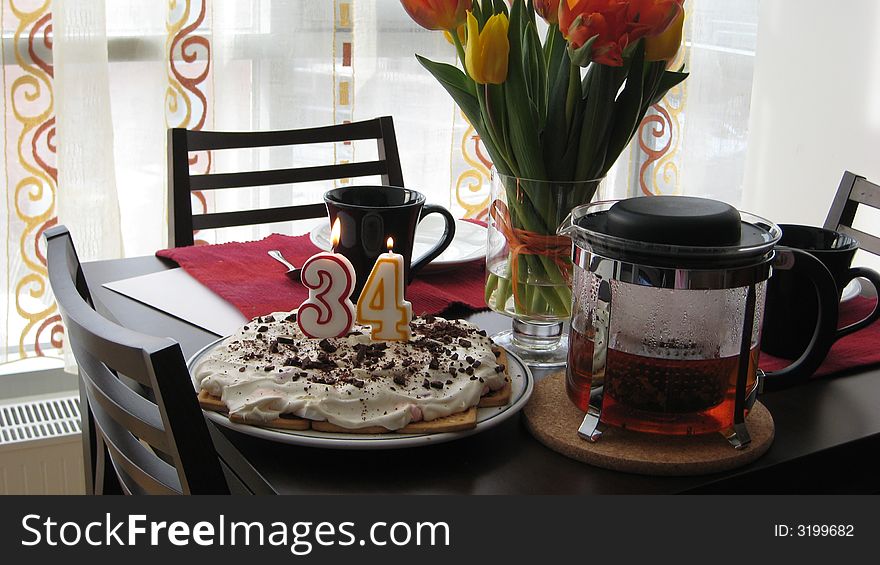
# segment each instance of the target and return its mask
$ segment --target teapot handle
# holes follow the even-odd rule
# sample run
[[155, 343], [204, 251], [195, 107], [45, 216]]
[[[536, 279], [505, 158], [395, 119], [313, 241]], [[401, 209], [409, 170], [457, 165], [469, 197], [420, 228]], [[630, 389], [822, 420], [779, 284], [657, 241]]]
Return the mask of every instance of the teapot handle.
[[571, 236], [571, 234], [574, 230], [573, 214], [569, 213], [559, 225], [556, 231], [557, 235]]

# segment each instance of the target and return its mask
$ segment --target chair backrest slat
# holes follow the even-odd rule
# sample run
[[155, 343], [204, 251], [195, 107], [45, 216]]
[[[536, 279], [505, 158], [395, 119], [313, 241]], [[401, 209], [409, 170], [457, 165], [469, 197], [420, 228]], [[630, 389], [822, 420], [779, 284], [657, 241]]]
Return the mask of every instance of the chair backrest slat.
[[94, 413], [103, 437], [104, 444], [110, 452], [111, 461], [123, 486], [133, 494], [179, 494], [183, 491], [178, 474], [173, 466], [168, 464], [143, 444], [122, 425], [106, 412], [96, 398], [90, 395], [90, 406]]
[[136, 430], [139, 438], [166, 453], [169, 449], [160, 413], [157, 406], [127, 386], [102, 363], [85, 352], [74, 348], [74, 355], [77, 360], [80, 376], [86, 384], [90, 399], [99, 403], [108, 414], [127, 429]]
[[[273, 209], [254, 210], [257, 214], [244, 216], [228, 215], [217, 215], [200, 223], [194, 220], [191, 197], [193, 191], [257, 187], [380, 175], [382, 185], [403, 187], [404, 183], [392, 118], [385, 116], [371, 120], [296, 130], [249, 132], [191, 131], [179, 128], [168, 129], [168, 168], [169, 244], [175, 247], [194, 245], [193, 231], [198, 230], [322, 217], [326, 212], [323, 205], [305, 204], [301, 214], [280, 219], [279, 213]], [[190, 152], [289, 146], [337, 142], [345, 142], [374, 139], [377, 144], [378, 160], [258, 171], [190, 175]]]
[[217, 150], [325, 143], [371, 139], [380, 139], [383, 135], [381, 118], [337, 125], [289, 130], [245, 132], [189, 131], [187, 137], [189, 151]]
[[[111, 466], [117, 471], [118, 483], [125, 491], [162, 494], [179, 493], [228, 493], [229, 489], [194, 391], [180, 347], [175, 341], [137, 333], [111, 322], [95, 311], [86, 299], [88, 287], [79, 288], [77, 275], [81, 269], [69, 232], [62, 226], [55, 226], [45, 231], [49, 278], [74, 355], [81, 367], [81, 401], [89, 433], [84, 435], [86, 456], [103, 458], [100, 462], [90, 460], [86, 466], [92, 492], [101, 490], [98, 468], [106, 474]], [[137, 381], [147, 388], [151, 398], [141, 396], [120, 379], [119, 374], [138, 376]], [[107, 447], [98, 449], [96, 443]]]
[[846, 170], [841, 180], [825, 221], [824, 228], [839, 231], [857, 239], [860, 243], [860, 248], [876, 255], [880, 255], [880, 237], [852, 227], [853, 226], [859, 205], [866, 205], [872, 208], [880, 209], [880, 185], [875, 184], [856, 174]]
[[277, 169], [273, 170], [195, 175], [190, 176], [190, 190], [211, 190], [231, 188], [265, 186], [328, 180], [343, 178], [382, 175], [387, 174], [387, 164], [383, 161], [369, 161], [332, 165], [318, 166], [293, 169]]
[[[114, 360], [114, 370], [136, 381], [143, 386], [150, 387], [150, 379], [144, 363], [143, 347], [160, 348], [169, 345], [172, 341], [148, 336], [148, 341], [139, 342], [141, 335], [115, 325], [107, 326], [103, 324], [91, 326], [94, 331], [90, 331], [82, 324], [80, 316], [71, 316], [69, 321], [65, 321], [66, 333], [78, 333], [84, 342], [83, 346], [90, 350], [101, 351]], [[77, 305], [73, 307], [82, 315], [94, 321], [96, 316], [99, 321], [105, 320], [87, 305]]]
[[865, 204], [874, 208], [880, 208], [880, 186], [870, 182], [861, 177], [856, 179], [850, 198], [850, 199], [860, 203]]
[[315, 205], [282, 207], [230, 212], [193, 215], [192, 220], [194, 229], [210, 229], [229, 226], [253, 225], [298, 220], [318, 217], [325, 211], [324, 204], [313, 204]]
[[843, 225], [837, 227], [837, 231], [844, 233], [859, 241], [859, 248], [870, 252], [876, 254], [880, 255], [880, 237], [878, 237], [860, 230]]

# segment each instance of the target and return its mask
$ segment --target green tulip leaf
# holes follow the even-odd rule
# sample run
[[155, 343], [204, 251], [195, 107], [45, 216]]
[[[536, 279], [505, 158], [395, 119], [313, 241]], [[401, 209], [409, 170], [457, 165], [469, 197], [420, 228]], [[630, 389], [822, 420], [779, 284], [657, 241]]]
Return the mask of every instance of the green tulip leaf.
[[580, 67], [587, 67], [591, 61], [591, 50], [592, 44], [596, 41], [599, 36], [595, 35], [589, 39], [582, 45], [574, 50], [569, 44], [568, 50], [571, 62]]
[[629, 70], [624, 87], [614, 104], [615, 110], [615, 123], [611, 130], [608, 145], [606, 160], [610, 157], [612, 163], [628, 143], [635, 132], [647, 106], [645, 102], [645, 82], [647, 71], [644, 59], [645, 52], [644, 42], [640, 40], [638, 46], [634, 49], [629, 66]]
[[686, 72], [679, 72], [665, 71], [660, 78], [656, 91], [651, 100], [651, 105], [658, 103], [666, 94], [670, 90], [685, 80], [690, 74]]

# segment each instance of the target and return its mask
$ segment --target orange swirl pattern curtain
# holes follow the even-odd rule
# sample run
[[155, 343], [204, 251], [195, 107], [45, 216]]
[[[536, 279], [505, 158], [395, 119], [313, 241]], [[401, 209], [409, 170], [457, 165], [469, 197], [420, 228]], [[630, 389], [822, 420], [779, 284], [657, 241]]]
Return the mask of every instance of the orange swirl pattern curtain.
[[64, 335], [59, 316], [48, 286], [44, 249], [40, 241], [42, 232], [56, 223], [57, 180], [52, 52], [52, 23], [48, 0], [42, 3], [4, 0], [0, 14], [2, 35], [3, 85], [3, 178], [6, 214], [0, 215], [0, 235], [4, 243], [3, 279], [0, 283], [0, 363], [26, 356], [39, 356], [58, 351]]
[[[115, 168], [113, 140], [118, 126], [111, 123], [109, 105], [111, 90], [107, 74], [113, 69], [106, 60], [110, 49], [106, 31], [107, 17], [104, 0], [87, 0], [76, 5], [26, 0], [2, 0], [3, 119], [3, 181], [6, 213], [0, 216], [0, 234], [5, 244], [3, 277], [0, 281], [0, 365], [37, 357], [60, 357], [64, 339], [63, 325], [48, 284], [42, 233], [60, 220], [73, 226], [83, 259], [121, 256], [117, 199], [139, 205], [138, 199], [124, 192], [117, 196], [115, 177], [127, 164]], [[166, 69], [164, 81], [166, 116], [155, 128], [184, 127], [199, 129], [209, 115], [205, 91], [210, 45], [199, 33], [207, 8], [203, 0], [151, 4], [150, 9], [167, 21], [164, 53], [152, 61]], [[163, 166], [164, 148], [160, 140], [149, 166]], [[159, 181], [150, 198], [161, 205], [165, 188]], [[146, 36], [155, 29], [132, 30], [134, 35]], [[144, 2], [128, 2], [129, 6], [115, 6], [121, 11]], [[157, 213], [157, 226], [165, 222]]]

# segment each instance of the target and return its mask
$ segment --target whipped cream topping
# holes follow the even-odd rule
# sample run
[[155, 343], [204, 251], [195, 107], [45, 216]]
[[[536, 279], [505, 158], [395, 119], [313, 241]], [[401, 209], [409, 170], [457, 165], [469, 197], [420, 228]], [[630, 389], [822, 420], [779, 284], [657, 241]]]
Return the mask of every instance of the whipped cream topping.
[[508, 380], [505, 369], [497, 360], [490, 340], [483, 331], [463, 320], [451, 321], [436, 317], [416, 318], [411, 325], [413, 336], [409, 342], [372, 341], [369, 327], [357, 325], [343, 338], [311, 339], [302, 334], [292, 313], [277, 312], [253, 320], [220, 344], [195, 367], [194, 375], [201, 389], [223, 400], [230, 413], [255, 423], [271, 421], [281, 414], [289, 414], [312, 420], [326, 421], [350, 429], [379, 425], [393, 431], [420, 419], [431, 420], [461, 412], [477, 404], [483, 394], [502, 388]]

